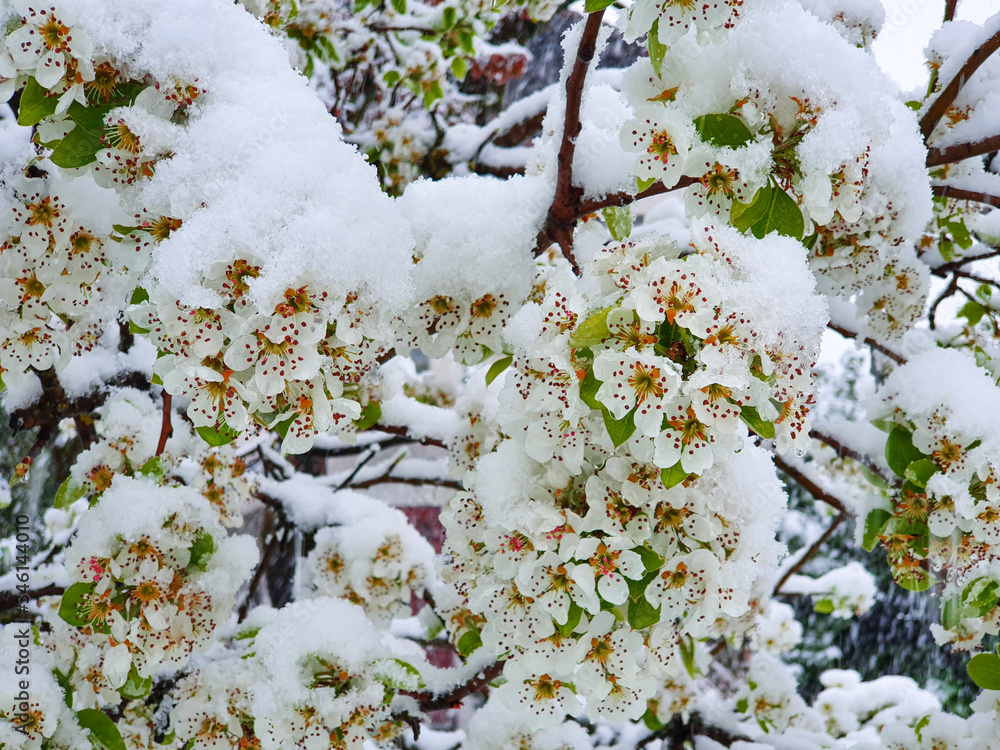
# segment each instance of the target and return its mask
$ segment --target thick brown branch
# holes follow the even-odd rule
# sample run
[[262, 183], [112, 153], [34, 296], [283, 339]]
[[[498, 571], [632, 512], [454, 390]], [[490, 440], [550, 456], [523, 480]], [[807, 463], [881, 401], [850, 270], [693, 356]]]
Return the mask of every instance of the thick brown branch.
[[929, 148], [927, 157], [926, 166], [931, 167], [959, 162], [976, 156], [980, 156], [1000, 150], [1000, 134], [977, 142], [963, 143], [941, 148]]
[[602, 24], [604, 10], [588, 14], [583, 31], [574, 64], [566, 82], [566, 107], [562, 138], [557, 158], [556, 189], [545, 225], [539, 235], [535, 252], [536, 256], [542, 254], [552, 242], [556, 242], [575, 273], [579, 274], [579, 268], [573, 253], [573, 234], [581, 192], [573, 183], [573, 166], [576, 142], [581, 130], [580, 111], [585, 80], [587, 73], [596, 51], [597, 38]]
[[954, 20], [958, 0], [946, 0], [943, 18], [944, 22], [948, 22]]
[[481, 690], [502, 673], [504, 662], [496, 662], [480, 672], [478, 676], [458, 687], [446, 694], [438, 696], [430, 692], [420, 692], [400, 691], [400, 693], [416, 699], [424, 712], [447, 709], [455, 707], [466, 697]]
[[[890, 358], [898, 364], [905, 364], [907, 360], [899, 354], [870, 338], [864, 338], [863, 343]], [[858, 334], [848, 329], [833, 323], [829, 323], [827, 327], [832, 330], [847, 338], [856, 339]]]
[[780, 593], [781, 589], [791, 576], [798, 572], [808, 561], [818, 553], [840, 525], [845, 520], [847, 516], [845, 512], [841, 511], [834, 519], [824, 532], [801, 556], [797, 561], [786, 570], [777, 583], [773, 591], [772, 596], [776, 596]]
[[1000, 31], [998, 31], [972, 53], [955, 76], [941, 92], [920, 120], [920, 129], [926, 143], [928, 141], [936, 125], [954, 102], [961, 90], [976, 71], [1000, 46]]
[[164, 390], [162, 393], [162, 419], [161, 430], [155, 454], [155, 456], [159, 456], [163, 453], [166, 443], [173, 431], [171, 422], [172, 398], [170, 394]]
[[816, 499], [824, 502], [836, 509], [843, 515], [853, 515], [840, 499], [822, 489], [821, 487], [796, 468], [792, 466], [779, 456], [775, 455], [773, 460], [776, 467]]
[[932, 186], [932, 194], [939, 197], [944, 197], [963, 200], [968, 200], [983, 203], [996, 207], [1000, 207], [1000, 196], [993, 195], [981, 192], [967, 190], [947, 185], [936, 185]]

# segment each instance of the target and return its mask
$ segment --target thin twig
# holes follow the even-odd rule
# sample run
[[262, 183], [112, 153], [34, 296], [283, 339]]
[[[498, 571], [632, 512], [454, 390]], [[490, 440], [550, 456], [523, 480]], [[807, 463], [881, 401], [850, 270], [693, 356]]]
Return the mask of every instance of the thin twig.
[[248, 613], [250, 605], [271, 558], [278, 543], [279, 531], [281, 531], [282, 543], [287, 537], [288, 527], [275, 529], [266, 545], [259, 564], [250, 583], [247, 594], [240, 606], [238, 612], [238, 622], [243, 622]]
[[423, 445], [433, 446], [443, 448], [448, 448], [442, 441], [432, 438], [412, 438], [405, 427], [389, 425], [377, 424], [371, 428], [372, 430], [406, 437], [414, 442], [418, 442]]
[[937, 309], [944, 300], [955, 294], [958, 288], [957, 283], [957, 276], [953, 273], [949, 282], [945, 289], [936, 298], [929, 308], [928, 317], [930, 330], [936, 330], [936, 317]]
[[800, 471], [778, 456], [774, 454], [773, 459], [775, 466], [816, 499], [824, 502], [836, 509], [842, 514], [853, 515], [844, 503], [838, 498], [826, 491]]
[[949, 22], [954, 20], [958, 0], [946, 0], [943, 18], [943, 22]]
[[668, 188], [662, 182], [658, 182], [638, 194], [633, 194], [626, 192], [613, 193], [599, 199], [579, 203], [577, 209], [577, 218], [585, 216], [607, 207], [628, 205], [644, 198], [684, 189], [699, 182], [697, 178], [682, 176], [674, 185]]
[[166, 390], [162, 390], [162, 406], [163, 410], [162, 419], [161, 430], [155, 456], [160, 456], [164, 451], [166, 443], [173, 431], [171, 421], [172, 397]]
[[1000, 207], [1000, 196], [977, 191], [966, 190], [949, 185], [932, 185], [932, 192], [934, 196], [973, 201], [990, 205], [996, 207]]
[[65, 590], [62, 586], [49, 585], [44, 587], [23, 592], [9, 591], [4, 591], [0, 592], [0, 612], [6, 612], [18, 608], [21, 601], [32, 601], [42, 597], [59, 595], [63, 594]]
[[428, 479], [385, 476], [382, 476], [348, 485], [349, 489], [362, 489], [381, 484], [402, 484], [414, 486], [432, 486], [458, 490], [463, 490], [464, 486], [459, 482], [454, 480], [440, 479]]
[[990, 259], [995, 257], [1000, 256], [1000, 249], [994, 250], [974, 256], [969, 256], [951, 261], [931, 269], [931, 273], [942, 278], [944, 278], [951, 272], [973, 262]]
[[934, 128], [953, 103], [963, 87], [976, 71], [1000, 46], [1000, 31], [998, 31], [973, 52], [968, 58], [961, 68], [930, 106], [920, 121], [920, 130], [925, 142], [929, 140]]
[[864, 466], [874, 474], [878, 476], [889, 485], [896, 485], [898, 480], [886, 476], [881, 468], [870, 457], [851, 448], [832, 436], [823, 433], [812, 429], [810, 436], [826, 445], [834, 450], [840, 458], [849, 458]]
[[480, 675], [459, 686], [448, 693], [439, 696], [429, 692], [398, 691], [400, 694], [408, 696], [418, 701], [424, 712], [447, 709], [455, 707], [466, 697], [481, 690], [500, 675], [503, 670], [504, 662], [498, 661], [482, 670]]
[[371, 461], [379, 452], [377, 448], [370, 448], [368, 454], [356, 464], [354, 468], [344, 481], [341, 482], [337, 488], [338, 490], [343, 489], [350, 484], [365, 465]]
[[[890, 358], [898, 364], [905, 364], [907, 359], [885, 346], [868, 337], [863, 339], [863, 343]], [[858, 334], [846, 328], [833, 323], [828, 323], [827, 327], [832, 330], [847, 338], [856, 339]]]
[[958, 144], [940, 148], [929, 147], [926, 166], [931, 167], [959, 162], [976, 156], [980, 156], [1000, 150], [1000, 135], [996, 135], [976, 142]]
[[811, 558], [815, 556], [847, 517], [846, 513], [843, 511], [837, 515], [824, 532], [804, 553], [795, 563], [786, 570], [777, 583], [773, 591], [772, 596], [778, 596], [782, 587], [789, 579], [793, 575], [799, 571]]

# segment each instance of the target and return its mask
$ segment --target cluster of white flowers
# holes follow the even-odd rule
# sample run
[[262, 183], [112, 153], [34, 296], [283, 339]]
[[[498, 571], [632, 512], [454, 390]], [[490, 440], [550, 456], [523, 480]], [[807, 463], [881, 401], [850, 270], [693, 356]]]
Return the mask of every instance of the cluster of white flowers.
[[[254, 666], [264, 678], [251, 683], [250, 698], [255, 732], [263, 750], [290, 748], [336, 747], [361, 748], [370, 740], [387, 747], [401, 732], [404, 724], [391, 718], [390, 708], [395, 689], [417, 689], [419, 681], [417, 667], [410, 663], [424, 659], [418, 646], [400, 653], [401, 643], [372, 629], [361, 608], [339, 599], [321, 598], [288, 605], [278, 612], [256, 610], [256, 618], [244, 625], [261, 627], [252, 640]], [[331, 638], [329, 628], [335, 622], [338, 638]]]
[[343, 598], [364, 608], [366, 614], [373, 623], [384, 627], [395, 617], [409, 615], [412, 594], [421, 595], [428, 582], [434, 577], [433, 550], [428, 543], [407, 521], [400, 511], [371, 503], [372, 512], [351, 523], [321, 529], [315, 533], [315, 546], [305, 561], [312, 586], [320, 596]]
[[211, 447], [193, 433], [187, 423], [174, 416], [172, 430], [160, 456], [156, 455], [158, 437], [162, 427], [162, 408], [145, 392], [125, 388], [114, 392], [98, 410], [97, 431], [100, 440], [79, 454], [71, 470], [71, 479], [66, 491], [74, 497], [86, 493], [94, 502], [111, 484], [116, 475], [147, 475], [168, 483], [182, 482], [201, 493], [216, 511], [220, 522], [226, 527], [239, 527], [243, 522], [243, 512], [254, 490], [254, 479], [246, 474], [246, 465], [231, 446]]
[[229, 536], [218, 520], [218, 511], [193, 488], [161, 485], [149, 477], [115, 476], [96, 505], [80, 519], [76, 535], [66, 552], [66, 566], [73, 584], [63, 597], [59, 615], [98, 645], [102, 652], [101, 672], [111, 688], [120, 689], [133, 671], [138, 681], [149, 677], [163, 664], [182, 665], [191, 654], [208, 646], [216, 627], [230, 617], [236, 591], [257, 562], [257, 551], [250, 537]]
[[[446, 573], [467, 604], [454, 610], [452, 634], [461, 649], [479, 644], [508, 659], [500, 695], [512, 706], [530, 708], [538, 725], [556, 722], [579, 708], [572, 695], [585, 696], [587, 715], [617, 720], [642, 716], [661, 678], [673, 678], [684, 671], [680, 651], [690, 640], [745, 630], [755, 581], [772, 569], [779, 548], [765, 540], [783, 500], [765, 455], [750, 444], [741, 416], [760, 434], [778, 428], [783, 449], [799, 441], [810, 384], [808, 371], [825, 316], [822, 304], [812, 294], [803, 251], [790, 242], [768, 243], [766, 256], [754, 241], [728, 229], [707, 230], [700, 240], [703, 251], [682, 256], [678, 247], [658, 240], [612, 244], [589, 267], [601, 284], [589, 304], [569, 287], [563, 269], [544, 270], [544, 300], [524, 307], [507, 326], [513, 360], [500, 393], [499, 428], [507, 436], [464, 480], [476, 494], [456, 497], [445, 520], [453, 563]], [[777, 267], [806, 279], [804, 297], [784, 301], [797, 309], [796, 323], [781, 328], [782, 311], [747, 308], [748, 290]], [[584, 320], [586, 307], [601, 311]]]
[[865, 532], [871, 544], [881, 541], [898, 582], [922, 591], [931, 585], [930, 569], [944, 578], [942, 626], [933, 626], [936, 638], [962, 649], [977, 649], [984, 636], [1000, 633], [1000, 608], [997, 601], [1000, 573], [996, 563], [1000, 532], [1000, 440], [993, 415], [1000, 406], [995, 381], [960, 351], [935, 349], [913, 358], [889, 377], [869, 410], [869, 416], [888, 433], [887, 459], [901, 486], [887, 495], [882, 506], [869, 511]]
[[[656, 180], [671, 188], [684, 176], [697, 180], [685, 193], [689, 218], [711, 215], [759, 237], [773, 231], [804, 241], [811, 250], [811, 264], [826, 294], [850, 297], [873, 335], [880, 340], [900, 337], [922, 314], [928, 274], [911, 249], [930, 216], [930, 199], [922, 169], [915, 172], [905, 201], [897, 195], [904, 162], [919, 164], [922, 147], [912, 113], [898, 103], [870, 54], [841, 39], [831, 26], [818, 20], [793, 2], [779, 2], [760, 10], [713, 46], [701, 47], [687, 34], [659, 56], [632, 67], [624, 90], [635, 111], [620, 133], [624, 149], [639, 153], [634, 171], [641, 187]], [[780, 73], [756, 52], [779, 44], [795, 62], [784, 62]], [[819, 48], [842, 50], [844, 62], [834, 70], [823, 65], [812, 51]], [[638, 3], [631, 15], [658, 7], [653, 3]], [[726, 3], [701, 3], [697, 8], [723, 10]], [[795, 18], [796, 38], [785, 35], [791, 18]]]

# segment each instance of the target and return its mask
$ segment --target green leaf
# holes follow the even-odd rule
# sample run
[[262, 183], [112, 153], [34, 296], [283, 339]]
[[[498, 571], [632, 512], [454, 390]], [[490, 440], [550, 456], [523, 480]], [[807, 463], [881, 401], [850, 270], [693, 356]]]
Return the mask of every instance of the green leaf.
[[770, 185], [759, 189], [750, 204], [744, 204], [734, 201], [730, 219], [732, 224], [743, 233], [749, 229], [756, 238], [761, 239], [768, 234], [775, 231], [779, 234], [801, 240], [805, 230], [804, 219], [801, 210], [792, 197], [776, 185]]
[[396, 12], [400, 14], [405, 14], [407, 5], [406, 4], [406, 0], [390, 0], [391, 5]]
[[455, 7], [451, 6], [444, 7], [442, 14], [442, 26], [444, 30], [449, 30], [455, 25], [457, 14]]
[[577, 603], [571, 602], [569, 609], [566, 623], [557, 625], [559, 631], [562, 636], [567, 637], [571, 636], [574, 631], [581, 621], [583, 610]]
[[145, 476], [152, 476], [160, 478], [164, 477], [164, 471], [161, 458], [158, 456], [154, 456], [145, 462], [139, 470], [139, 473]]
[[914, 726], [914, 731], [917, 737], [918, 741], [922, 741], [922, 731], [929, 723], [931, 718], [931, 714], [927, 714], [920, 719]]
[[639, 630], [652, 626], [659, 622], [661, 617], [661, 606], [653, 607], [644, 596], [636, 600], [630, 601], [627, 610], [627, 620], [634, 629]]
[[474, 630], [470, 630], [460, 637], [456, 645], [460, 655], [467, 656], [477, 649], [482, 645], [480, 634]]
[[607, 324], [607, 316], [614, 306], [609, 306], [595, 313], [579, 324], [571, 335], [569, 343], [575, 349], [585, 348], [602, 342], [611, 337], [610, 331]]
[[489, 369], [486, 375], [486, 381], [487, 385], [491, 384], [495, 379], [509, 367], [512, 362], [512, 356], [506, 356], [494, 362]]
[[606, 408], [601, 412], [604, 419], [604, 423], [608, 433], [616, 447], [622, 445], [635, 431], [634, 414], [637, 408], [633, 408], [623, 419], [615, 419], [611, 413]]
[[986, 310], [983, 305], [973, 300], [969, 300], [961, 307], [957, 313], [957, 317], [963, 317], [967, 319], [970, 326], [975, 326], [982, 318], [985, 314]]
[[638, 192], [641, 193], [656, 184], [657, 180], [654, 176], [650, 178], [637, 178], [636, 182]]
[[666, 488], [669, 489], [681, 483], [689, 476], [688, 472], [684, 470], [679, 460], [674, 466], [667, 468], [661, 470], [661, 481]]
[[239, 433], [232, 429], [222, 421], [214, 427], [208, 426], [200, 426], [196, 428], [197, 432], [207, 444], [213, 447], [217, 447], [228, 444], [238, 437]]
[[689, 635], [683, 635], [680, 639], [679, 646], [682, 662], [690, 677], [695, 678], [697, 670], [695, 662], [695, 643], [693, 638]]
[[463, 57], [454, 57], [451, 63], [451, 71], [455, 78], [459, 80], [464, 80], [468, 71], [469, 64], [467, 59]]
[[658, 29], [659, 17], [653, 23], [647, 35], [647, 44], [649, 52], [649, 57], [655, 72], [659, 76], [661, 72], [667, 49], [667, 46], [660, 42], [658, 34]]
[[75, 484], [71, 478], [67, 478], [60, 486], [55, 496], [54, 507], [60, 509], [67, 507], [86, 494], [86, 488]]
[[356, 427], [360, 431], [366, 430], [371, 428], [378, 423], [381, 417], [381, 408], [379, 402], [371, 399], [363, 408], [359, 417], [355, 422]]
[[20, 126], [30, 126], [38, 124], [41, 120], [54, 114], [58, 103], [58, 97], [48, 95], [47, 91], [34, 78], [30, 77], [21, 93], [17, 122]]
[[694, 119], [694, 125], [699, 136], [702, 140], [718, 147], [739, 148], [752, 140], [753, 136], [746, 124], [737, 116], [725, 113], [719, 114], [707, 114]]
[[879, 542], [878, 536], [881, 535], [892, 516], [889, 512], [883, 509], [875, 509], [870, 512], [866, 518], [864, 528], [862, 545], [866, 551], [871, 552]]
[[904, 473], [905, 479], [923, 489], [932, 475], [939, 471], [939, 466], [933, 461], [929, 459], [919, 459], [911, 463], [906, 469]]
[[197, 568], [203, 571], [206, 569], [208, 562], [215, 550], [215, 546], [214, 541], [211, 535], [207, 533], [201, 533], [195, 540], [189, 549], [190, 553], [190, 561], [189, 566]]
[[997, 595], [1000, 588], [1000, 583], [990, 577], [981, 577], [974, 580], [964, 588], [961, 597], [961, 602], [968, 608], [974, 612], [977, 617], [984, 617], [990, 614], [997, 605], [1000, 596]]
[[92, 594], [96, 584], [92, 582], [79, 582], [71, 585], [64, 593], [60, 604], [59, 613], [60, 618], [74, 627], [84, 627], [90, 623], [80, 615], [79, 610], [85, 598]]
[[140, 677], [133, 663], [130, 668], [126, 681], [118, 691], [121, 696], [128, 700], [132, 700], [141, 699], [148, 695], [152, 687], [152, 677]]
[[395, 70], [391, 70], [383, 74], [383, 79], [387, 87], [391, 88], [399, 81], [400, 77], [400, 73]]
[[602, 383], [595, 378], [592, 369], [588, 369], [580, 384], [580, 397], [582, 401], [593, 409], [600, 410], [604, 408], [602, 404], [596, 399], [596, 395]]
[[893, 571], [895, 583], [907, 591], [920, 592], [925, 591], [930, 588], [931, 582], [930, 578], [926, 572], [919, 568], [914, 569], [910, 569], [904, 572], [897, 571]]
[[613, 4], [615, 0], [585, 0], [585, 12], [590, 13], [596, 12], [604, 9]]
[[1000, 690], [1000, 658], [996, 654], [986, 653], [981, 653], [972, 657], [967, 666], [968, 675], [976, 685], [983, 689], [990, 690]]
[[[69, 680], [69, 676], [57, 669], [53, 669], [52, 671], [57, 683], [63, 691], [63, 697], [65, 705], [71, 709], [72, 707], [72, 697], [74, 690]], [[70, 674], [74, 671], [71, 665]]]
[[829, 614], [833, 612], [835, 608], [833, 602], [828, 598], [824, 598], [814, 602], [814, 612], [822, 614]]
[[78, 168], [83, 167], [95, 161], [97, 153], [102, 147], [101, 139], [77, 125], [56, 146], [50, 157], [51, 161], [58, 166], [65, 168]]
[[954, 627], [961, 621], [962, 611], [962, 606], [960, 598], [956, 596], [950, 596], [943, 600], [941, 608], [941, 623], [944, 628], [949, 629]]
[[773, 424], [761, 418], [756, 408], [752, 406], [745, 406], [741, 408], [741, 420], [755, 433], [765, 439], [773, 439], [775, 436], [775, 429]]
[[109, 750], [126, 750], [126, 746], [116, 725], [105, 713], [97, 709], [84, 709], [76, 713], [77, 721], [82, 728], [90, 733], [90, 739], [93, 746], [98, 749]]
[[749, 703], [747, 698], [742, 698], [737, 701], [736, 707], [737, 712], [742, 713], [746, 713], [749, 707]]
[[657, 732], [665, 726], [659, 719], [655, 713], [647, 708], [646, 712], [643, 714], [642, 719], [646, 727], [652, 732]]
[[423, 95], [423, 103], [426, 108], [429, 108], [436, 101], [444, 97], [444, 93], [439, 81], [435, 80], [430, 83], [430, 85], [425, 88]]
[[130, 302], [131, 305], [137, 305], [149, 300], [149, 294], [143, 287], [136, 287], [131, 295]]
[[613, 238], [617, 241], [622, 241], [630, 235], [633, 227], [633, 221], [630, 206], [608, 206], [603, 209], [603, 216], [606, 224]]
[[665, 562], [665, 558], [651, 548], [643, 545], [635, 548], [632, 551], [639, 555], [643, 562], [646, 573], [648, 573], [660, 570]]
[[911, 433], [906, 429], [897, 425], [890, 432], [886, 442], [885, 455], [888, 466], [898, 477], [905, 477], [906, 470], [911, 463], [927, 457], [913, 446]]

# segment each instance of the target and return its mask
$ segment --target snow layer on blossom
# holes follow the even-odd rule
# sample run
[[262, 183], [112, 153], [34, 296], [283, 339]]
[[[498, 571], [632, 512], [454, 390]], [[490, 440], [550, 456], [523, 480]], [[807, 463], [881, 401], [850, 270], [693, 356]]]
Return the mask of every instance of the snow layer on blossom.
[[[895, 369], [886, 380], [878, 396], [883, 398], [891, 393], [889, 403], [911, 419], [930, 418], [944, 406], [947, 410], [947, 419], [943, 427], [968, 437], [970, 442], [975, 439], [994, 441], [1000, 439], [1000, 425], [995, 417], [1000, 411], [1000, 392], [985, 371], [977, 366], [972, 357], [957, 350], [935, 348], [912, 357], [905, 365]], [[872, 417], [885, 415], [886, 407], [873, 403], [868, 407]]]
[[138, 116], [128, 122], [149, 151], [169, 150], [173, 157], [159, 163], [154, 176], [128, 197], [135, 208], [183, 219], [184, 227], [159, 248], [153, 273], [166, 291], [186, 304], [211, 307], [219, 301], [200, 285], [214, 264], [248, 256], [262, 267], [261, 277], [251, 283], [250, 297], [264, 309], [272, 309], [286, 288], [301, 285], [300, 278], [320, 278], [340, 292], [361, 289], [384, 305], [405, 305], [410, 295], [406, 275], [386, 271], [407, 266], [411, 240], [390, 199], [380, 192], [374, 171], [354, 149], [340, 141], [338, 125], [288, 62], [286, 50], [240, 7], [225, 3], [188, 0], [166, 6], [155, 3], [134, 4], [107, 0], [90, 0], [80, 4], [82, 24], [94, 40], [95, 48], [128, 59], [131, 69], [161, 81], [194, 81], [207, 92], [190, 111], [185, 127], [154, 127], [151, 119]]
[[540, 178], [515, 177], [508, 180], [494, 180], [475, 177], [457, 177], [436, 181], [424, 180], [411, 185], [398, 202], [399, 210], [411, 226], [416, 242], [414, 253], [415, 264], [406, 259], [413, 276], [417, 299], [423, 300], [439, 294], [472, 301], [488, 293], [502, 293], [512, 302], [519, 302], [530, 290], [534, 268], [531, 251], [544, 218], [547, 184]]
[[59, 665], [46, 650], [35, 643], [36, 633], [32, 625], [15, 622], [0, 626], [0, 747], [39, 750], [44, 747], [58, 747], [67, 750], [90, 750], [91, 745], [85, 733], [78, 727], [73, 711], [65, 704], [63, 688], [58, 684], [53, 672]]
[[593, 745], [591, 737], [583, 727], [576, 723], [568, 722], [547, 729], [534, 729], [525, 718], [523, 712], [512, 711], [494, 697], [473, 715], [466, 730], [466, 738], [462, 746], [466, 750], [507, 750], [515, 747], [521, 750], [589, 750]]

